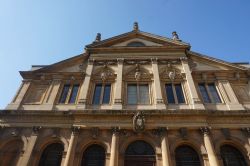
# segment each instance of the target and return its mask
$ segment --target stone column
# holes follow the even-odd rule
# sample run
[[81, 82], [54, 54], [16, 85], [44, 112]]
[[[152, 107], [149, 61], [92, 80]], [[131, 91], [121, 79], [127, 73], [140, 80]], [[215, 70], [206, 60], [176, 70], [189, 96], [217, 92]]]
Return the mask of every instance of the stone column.
[[111, 145], [110, 162], [110, 166], [117, 166], [118, 164], [118, 156], [119, 150], [118, 146], [119, 136], [119, 128], [117, 127], [113, 127], [112, 130], [112, 138]]
[[64, 166], [71, 166], [73, 165], [75, 150], [76, 145], [80, 129], [80, 127], [72, 127], [72, 132], [71, 137], [70, 139], [68, 148], [64, 162]]
[[183, 70], [185, 73], [186, 77], [186, 81], [189, 91], [191, 98], [191, 102], [193, 109], [205, 109], [205, 108], [200, 99], [199, 98], [196, 87], [195, 86], [191, 72], [191, 71], [188, 64], [188, 58], [186, 57], [182, 57], [181, 59], [180, 57], [182, 64]]
[[33, 129], [33, 131], [28, 141], [27, 147], [24, 152], [17, 165], [20, 166], [27, 166], [29, 163], [31, 156], [33, 150], [35, 145], [36, 141], [37, 140], [39, 131], [41, 128], [40, 126], [34, 126]]
[[165, 128], [161, 128], [157, 129], [159, 131], [157, 131], [159, 136], [161, 137], [161, 146], [162, 156], [162, 160], [163, 166], [170, 166], [172, 165], [171, 162], [170, 152], [168, 140], [167, 129]]
[[79, 100], [78, 109], [85, 109], [87, 104], [87, 101], [88, 93], [90, 85], [91, 77], [93, 69], [94, 61], [93, 59], [89, 59], [88, 64], [87, 66], [84, 80], [80, 90], [80, 95]]
[[6, 107], [6, 109], [13, 110], [17, 110], [20, 106], [28, 89], [30, 87], [31, 81], [32, 80], [23, 80], [22, 84], [17, 93], [16, 94], [16, 95], [11, 103], [7, 105], [9, 106]]
[[122, 79], [123, 73], [123, 63], [124, 59], [120, 58], [118, 59], [117, 60], [117, 65], [118, 63], [117, 71], [117, 75], [115, 87], [114, 102], [113, 108], [116, 109], [122, 109], [122, 81], [123, 77]]
[[155, 99], [155, 103], [154, 101], [156, 109], [166, 109], [166, 105], [164, 103], [162, 95], [162, 91], [161, 86], [159, 73], [158, 62], [156, 58], [155, 59], [151, 59], [152, 61], [152, 68], [154, 81], [154, 85]]
[[209, 162], [211, 166], [219, 166], [218, 160], [216, 156], [215, 150], [211, 139], [209, 133], [209, 129], [208, 127], [205, 127], [201, 128], [202, 135], [203, 133], [205, 147], [208, 155]]

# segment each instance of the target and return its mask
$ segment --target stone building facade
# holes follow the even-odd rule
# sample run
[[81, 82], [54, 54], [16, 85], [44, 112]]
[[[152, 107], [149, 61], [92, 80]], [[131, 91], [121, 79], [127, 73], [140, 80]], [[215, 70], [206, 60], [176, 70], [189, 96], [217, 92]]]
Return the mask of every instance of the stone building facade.
[[97, 34], [96, 40], [85, 47], [84, 53], [51, 65], [43, 66], [32, 66], [32, 70], [19, 72], [23, 79], [22, 83], [14, 98], [6, 108], [0, 112], [0, 166], [16, 165], [21, 166], [45, 165], [82, 166], [195, 166], [250, 166], [250, 65], [239, 63], [230, 63], [191, 51], [191, 45], [180, 40], [176, 32], [172, 32], [172, 39], [140, 31], [136, 22], [132, 31], [101, 41], [101, 35]]

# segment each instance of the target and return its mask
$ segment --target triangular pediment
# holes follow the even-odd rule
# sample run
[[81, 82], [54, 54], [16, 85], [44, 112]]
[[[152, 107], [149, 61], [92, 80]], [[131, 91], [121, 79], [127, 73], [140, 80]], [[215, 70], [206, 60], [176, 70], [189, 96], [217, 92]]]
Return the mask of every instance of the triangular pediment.
[[42, 66], [36, 66], [31, 69], [32, 70], [26, 71], [20, 71], [20, 73], [23, 78], [34, 77], [41, 75], [46, 75], [52, 73], [62, 73], [70, 75], [70, 73], [79, 73], [79, 75], [85, 71], [87, 66], [87, 59], [88, 57], [83, 54], [81, 54], [71, 58], [55, 63], [50, 65]]
[[168, 38], [156, 35], [153, 34], [140, 31], [133, 31], [126, 33], [113, 37], [101, 41], [95, 42], [94, 42], [91, 44], [86, 46], [86, 48], [93, 48], [112, 47], [132, 47], [128, 45], [130, 44], [129, 43], [133, 42], [137, 42], [144, 43], [142, 44], [146, 47], [167, 47], [171, 46], [180, 47], [184, 47], [188, 48], [191, 46], [187, 43], [183, 42], [179, 40], [175, 40]]
[[191, 58], [190, 65], [193, 71], [214, 71], [219, 70], [217, 71], [228, 70], [245, 70], [246, 68], [242, 66], [237, 65], [215, 58], [205, 55], [190, 51], [189, 50], [188, 54]]

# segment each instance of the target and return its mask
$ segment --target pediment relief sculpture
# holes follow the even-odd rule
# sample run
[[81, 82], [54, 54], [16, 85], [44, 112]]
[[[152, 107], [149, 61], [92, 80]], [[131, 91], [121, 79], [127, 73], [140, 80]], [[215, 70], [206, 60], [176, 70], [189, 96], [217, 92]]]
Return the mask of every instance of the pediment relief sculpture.
[[104, 81], [112, 79], [115, 79], [116, 76], [113, 70], [105, 64], [104, 66], [96, 70], [93, 75], [93, 79], [101, 80]]
[[140, 65], [138, 64], [134, 65], [136, 66], [130, 67], [132, 68], [125, 73], [125, 78], [128, 79], [139, 81], [147, 79], [150, 79], [152, 76], [151, 72], [150, 74], [149, 71]]
[[162, 79], [166, 79], [172, 81], [185, 79], [185, 73], [182, 73], [180, 69], [179, 69], [173, 65], [169, 63], [170, 64], [166, 64], [168, 65], [163, 67], [160, 69], [160, 78]]

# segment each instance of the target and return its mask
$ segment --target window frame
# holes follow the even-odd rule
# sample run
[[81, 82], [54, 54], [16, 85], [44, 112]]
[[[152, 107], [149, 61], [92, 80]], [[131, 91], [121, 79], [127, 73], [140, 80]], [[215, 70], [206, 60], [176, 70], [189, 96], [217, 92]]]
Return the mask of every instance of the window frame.
[[[202, 100], [204, 104], [223, 104], [224, 102], [219, 89], [218, 86], [219, 85], [215, 82], [198, 82], [197, 85], [199, 93], [199, 95]], [[208, 86], [210, 84], [214, 84], [214, 86], [218, 95], [218, 96], [220, 100], [220, 102], [215, 102], [214, 99], [213, 95], [212, 95]], [[203, 96], [200, 90], [199, 86], [200, 84], [204, 84], [204, 86], [208, 95], [210, 102], [205, 102], [203, 98]]]
[[[163, 88], [164, 93], [165, 103], [169, 105], [182, 104], [187, 104], [187, 99], [185, 91], [185, 88], [182, 82], [164, 82], [163, 85], [164, 85]], [[167, 84], [171, 84], [174, 97], [175, 103], [168, 103], [168, 99], [166, 89]], [[182, 89], [182, 93], [184, 98], [184, 102], [182, 103], [180, 103], [179, 104], [178, 99], [176, 91], [175, 85], [180, 85]]]
[[[61, 86], [60, 91], [57, 102], [58, 104], [62, 104], [73, 105], [78, 103], [78, 98], [80, 93], [81, 85], [79, 82], [64, 82]], [[78, 85], [78, 89], [77, 94], [75, 98], [75, 101], [72, 103], [70, 103], [70, 99], [72, 95], [72, 91], [75, 85]], [[69, 85], [69, 89], [66, 97], [65, 102], [60, 102], [62, 95], [65, 85]]]
[[[97, 82], [93, 83], [92, 91], [92, 93], [91, 97], [92, 95], [91, 102], [90, 101], [91, 105], [97, 105], [95, 106], [100, 105], [111, 105], [112, 103], [113, 94], [112, 96], [113, 90], [113, 86], [112, 82]], [[103, 85], [101, 87], [101, 94], [99, 100], [99, 104], [94, 104], [93, 101], [94, 103], [94, 98], [96, 85], [97, 85], [99, 84]], [[110, 86], [110, 94], [109, 103], [103, 103], [104, 92], [105, 90], [105, 85], [106, 85], [109, 84]]]
[[[126, 92], [126, 104], [129, 105], [133, 106], [134, 105], [151, 105], [152, 103], [152, 87], [150, 82], [142, 81], [144, 82], [137, 82], [131, 81], [133, 82], [127, 82], [126, 85], [125, 94]], [[149, 99], [148, 104], [146, 104], [138, 102], [139, 100], [140, 102], [140, 91], [138, 87], [140, 86], [138, 85], [144, 85], [147, 84], [148, 86], [148, 94], [149, 98], [148, 96]], [[128, 85], [136, 85], [137, 97], [137, 103], [135, 104], [129, 104], [128, 101]]]

